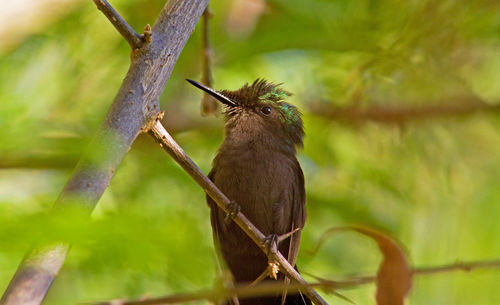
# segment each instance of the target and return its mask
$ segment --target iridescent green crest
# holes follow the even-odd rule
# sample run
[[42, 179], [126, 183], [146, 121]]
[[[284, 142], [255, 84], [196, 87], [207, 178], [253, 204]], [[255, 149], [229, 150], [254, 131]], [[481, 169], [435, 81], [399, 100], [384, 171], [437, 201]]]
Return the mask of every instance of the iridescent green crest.
[[289, 92], [284, 91], [279, 88], [275, 88], [274, 90], [266, 93], [259, 97], [260, 101], [261, 100], [280, 101], [285, 99], [291, 95]]

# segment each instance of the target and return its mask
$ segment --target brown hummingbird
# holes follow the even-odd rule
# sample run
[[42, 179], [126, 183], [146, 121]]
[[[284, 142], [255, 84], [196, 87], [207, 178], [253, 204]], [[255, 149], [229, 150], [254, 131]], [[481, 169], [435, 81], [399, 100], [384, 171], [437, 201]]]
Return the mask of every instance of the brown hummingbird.
[[[240, 211], [271, 241], [277, 242], [279, 236], [295, 231], [290, 237], [280, 242], [277, 246], [280, 252], [287, 258], [291, 265], [295, 267], [300, 241], [300, 229], [304, 226], [306, 218], [304, 176], [300, 165], [296, 157], [296, 149], [303, 146], [302, 139], [304, 135], [301, 114], [296, 107], [284, 101], [292, 94], [280, 88], [281, 84], [274, 84], [257, 78], [251, 85], [247, 84], [235, 91], [226, 90], [216, 91], [192, 80], [187, 80], [193, 85], [208, 93], [225, 105], [225, 138], [216, 155], [209, 177], [215, 184], [232, 202], [235, 211]], [[254, 281], [265, 272], [268, 266], [268, 259], [261, 249], [219, 208], [208, 195], [207, 202], [211, 209], [211, 223], [213, 231], [214, 241], [234, 279], [238, 283]], [[247, 298], [238, 300], [241, 305], [311, 304], [310, 300], [299, 292], [292, 294], [284, 292], [272, 296]], [[280, 274], [277, 279], [281, 281], [287, 280]]]

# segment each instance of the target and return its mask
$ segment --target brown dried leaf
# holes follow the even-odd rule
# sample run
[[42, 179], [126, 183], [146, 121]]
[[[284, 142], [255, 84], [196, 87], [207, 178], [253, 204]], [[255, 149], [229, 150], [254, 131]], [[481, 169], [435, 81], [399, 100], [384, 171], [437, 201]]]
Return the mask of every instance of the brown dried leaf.
[[343, 227], [335, 227], [328, 230], [324, 233], [312, 251], [312, 255], [316, 254], [328, 238], [337, 233], [347, 231], [355, 231], [374, 239], [377, 243], [383, 255], [383, 260], [378, 270], [376, 279], [377, 289], [376, 295], [377, 305], [404, 305], [404, 298], [411, 288], [412, 280], [412, 270], [408, 263], [404, 252], [395, 240], [386, 234], [374, 229], [362, 226], [345, 226]]
[[405, 296], [410, 290], [412, 283], [412, 270], [408, 263], [404, 252], [398, 244], [390, 237], [384, 233], [367, 227], [353, 227], [354, 230], [372, 238], [376, 241], [384, 257], [377, 273], [377, 286], [376, 299], [378, 305], [403, 305]]

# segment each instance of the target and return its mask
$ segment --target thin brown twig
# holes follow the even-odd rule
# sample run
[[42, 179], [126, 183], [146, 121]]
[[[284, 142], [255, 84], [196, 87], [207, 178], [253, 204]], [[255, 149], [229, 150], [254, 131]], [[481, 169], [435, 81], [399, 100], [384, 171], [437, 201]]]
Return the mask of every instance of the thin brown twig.
[[241, 298], [272, 295], [283, 290], [283, 288], [287, 288], [288, 291], [295, 292], [305, 288], [328, 288], [332, 289], [333, 284], [329, 282], [325, 283], [303, 284], [286, 284], [282, 282], [267, 282], [257, 285], [240, 284], [235, 286], [222, 289], [205, 290], [191, 293], [185, 293], [156, 298], [136, 300], [126, 301], [110, 301], [91, 303], [89, 304], [98, 305], [111, 305], [117, 303], [121, 305], [145, 305], [181, 303], [200, 300], [206, 300], [214, 302], [230, 298], [235, 295]]
[[[413, 276], [417, 276], [426, 275], [456, 271], [461, 271], [468, 272], [479, 269], [483, 269], [500, 268], [500, 259], [498, 260], [479, 261], [467, 262], [458, 262], [444, 265], [440, 266], [424, 267], [413, 267], [412, 272]], [[329, 284], [337, 289], [350, 288], [355, 287], [361, 285], [373, 283], [377, 280], [377, 276], [367, 276], [355, 277], [350, 279], [339, 281], [332, 281], [318, 277], [312, 276], [321, 283]]]
[[468, 272], [477, 269], [500, 268], [500, 260], [491, 260], [487, 261], [463, 262], [458, 262], [446, 265], [441, 266], [427, 267], [417, 267], [413, 269], [413, 274], [417, 275], [421, 275], [441, 273], [451, 271], [464, 271]]
[[211, 54], [212, 52], [210, 42], [210, 24], [209, 19], [211, 18], [212, 14], [208, 5], [202, 16], [202, 77], [201, 82], [205, 85], [211, 87], [212, 85], [211, 62]]
[[[118, 304], [127, 305], [144, 305], [181, 303], [199, 300], [204, 300], [215, 301], [228, 298], [234, 295], [241, 297], [249, 297], [269, 295], [282, 291], [285, 287], [290, 291], [294, 292], [307, 287], [328, 289], [348, 289], [376, 282], [376, 276], [362, 276], [340, 281], [327, 280], [318, 277], [314, 277], [320, 282], [309, 284], [287, 284], [280, 282], [268, 282], [256, 285], [241, 284], [233, 287], [229, 287], [222, 289], [208, 290], [149, 299], [145, 300], [129, 301], [124, 301]], [[500, 268], [500, 260], [493, 260], [491, 261], [479, 261], [466, 263], [460, 262], [441, 266], [429, 267], [415, 267], [413, 273], [415, 275], [424, 275], [454, 271], [471, 271], [477, 269]], [[91, 303], [97, 305], [110, 305], [114, 302], [101, 302], [99, 303]]]
[[250, 286], [254, 286], [258, 284], [268, 277], [269, 276], [269, 272], [267, 268], [250, 284]]
[[[201, 83], [209, 87], [212, 87], [212, 78], [211, 65], [212, 51], [210, 43], [210, 24], [209, 20], [212, 16], [212, 12], [210, 10], [208, 5], [204, 12], [202, 20], [202, 74]], [[212, 96], [205, 92], [203, 94], [201, 105], [201, 111], [202, 115], [208, 115], [216, 113], [218, 108], [219, 104]]]
[[312, 113], [329, 119], [347, 123], [362, 123], [370, 121], [385, 124], [401, 124], [439, 118], [464, 116], [480, 112], [500, 112], [500, 104], [488, 104], [474, 100], [469, 101], [460, 101], [456, 103], [450, 103], [426, 106], [391, 107], [385, 106], [371, 106], [364, 108], [357, 106], [335, 107], [313, 103], [309, 108]]
[[[164, 128], [159, 119], [151, 126], [150, 133], [160, 145], [204, 190], [216, 203], [224, 212], [229, 213], [229, 209], [230, 201], [215, 185], [197, 166], [187, 155]], [[268, 257], [269, 261], [276, 261], [279, 265], [281, 271], [295, 282], [305, 287], [307, 296], [317, 305], [328, 305], [313, 288], [307, 285], [307, 283], [280, 252], [276, 250], [272, 251], [266, 246], [265, 237], [261, 231], [256, 228], [240, 211], [233, 216], [233, 220], [257, 245]]]
[[145, 41], [144, 36], [137, 33], [118, 13], [106, 0], [93, 0], [99, 10], [103, 12], [103, 13], [120, 33], [124, 38], [128, 42], [132, 49], [138, 49], [142, 47]]

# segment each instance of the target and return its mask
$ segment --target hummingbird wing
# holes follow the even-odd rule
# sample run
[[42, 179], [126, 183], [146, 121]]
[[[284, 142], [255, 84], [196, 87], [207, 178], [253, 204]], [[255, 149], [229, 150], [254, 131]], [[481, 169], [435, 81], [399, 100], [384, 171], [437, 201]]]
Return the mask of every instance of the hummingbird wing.
[[[219, 223], [220, 223], [217, 219], [217, 213], [219, 208], [213, 199], [207, 194], [206, 195], [206, 199], [208, 207], [209, 205], [211, 215], [210, 220], [211, 218], [211, 223], [214, 243], [216, 252], [219, 258], [222, 258], [222, 254], [220, 245], [219, 241], [221, 240], [219, 238], [221, 230]], [[215, 183], [214, 179], [216, 171], [214, 167], [210, 172], [209, 171], [208, 177], [211, 181]], [[225, 269], [225, 266], [221, 266], [221, 267]], [[219, 259], [219, 261], [224, 261], [220, 259]]]
[[[303, 172], [297, 160], [295, 158], [294, 163], [296, 178], [296, 187], [292, 188], [292, 199], [291, 206], [292, 208], [290, 228], [289, 233], [297, 229], [299, 230], [290, 236], [287, 260], [294, 268], [298, 254], [300, 243], [301, 230], [305, 223], [306, 218], [305, 199], [305, 185]], [[284, 288], [281, 298], [281, 305], [285, 304], [287, 297], [287, 288]], [[285, 276], [284, 282], [289, 285], [290, 279]], [[306, 304], [305, 300], [303, 303]]]
[[289, 231], [291, 232], [294, 230], [299, 229], [299, 231], [291, 235], [290, 240], [288, 256], [288, 260], [293, 267], [295, 264], [299, 249], [301, 232], [300, 231], [303, 227], [305, 223], [306, 219], [305, 199], [305, 188], [304, 177], [303, 172], [297, 160], [295, 160], [294, 164], [296, 176], [296, 187], [292, 189], [292, 208], [290, 228]]
[[[211, 208], [215, 207], [216, 205], [216, 204], [211, 197], [207, 194], [206, 195], [207, 205]], [[215, 173], [216, 173], [215, 168], [212, 168], [207, 177], [213, 182], [215, 183], [214, 179]]]

